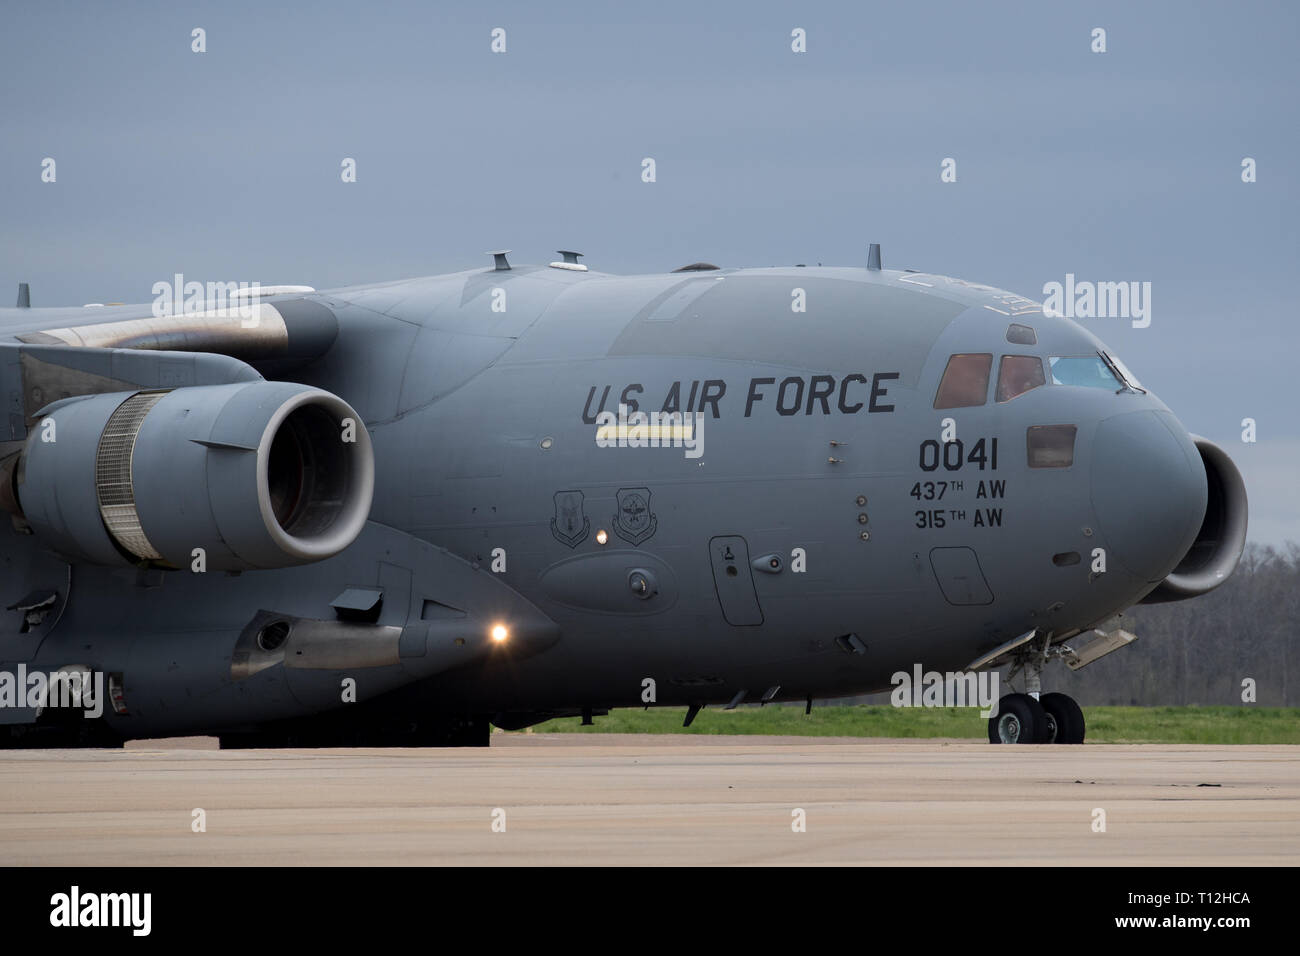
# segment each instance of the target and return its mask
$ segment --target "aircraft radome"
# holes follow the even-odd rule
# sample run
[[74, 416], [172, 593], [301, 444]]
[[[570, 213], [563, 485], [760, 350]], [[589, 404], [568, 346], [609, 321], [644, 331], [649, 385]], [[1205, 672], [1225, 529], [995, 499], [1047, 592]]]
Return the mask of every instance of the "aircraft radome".
[[1028, 692], [1005, 696], [988, 724], [993, 742], [1082, 742], [1083, 714], [1068, 696], [1041, 692], [1044, 664], [1084, 665], [1132, 640], [1116, 616], [1136, 603], [1195, 598], [1226, 580], [1244, 548], [1247, 500], [1239, 473], [1222, 449], [1194, 435], [1088, 330], [1017, 295], [943, 276], [882, 269], [875, 245], [865, 267], [721, 269], [701, 262], [666, 274], [615, 276], [587, 270], [570, 251], [550, 265], [518, 266], [497, 252], [492, 266], [449, 275], [333, 290], [272, 286], [247, 294], [131, 306], [32, 308], [0, 309], [0, 507], [0, 607], [7, 607], [0, 675], [0, 716], [7, 746], [111, 746], [133, 738], [215, 733], [224, 746], [487, 744], [491, 724], [513, 730], [559, 714], [588, 719], [618, 707], [701, 706], [827, 698], [890, 689], [895, 672], [962, 674], [1013, 663]]

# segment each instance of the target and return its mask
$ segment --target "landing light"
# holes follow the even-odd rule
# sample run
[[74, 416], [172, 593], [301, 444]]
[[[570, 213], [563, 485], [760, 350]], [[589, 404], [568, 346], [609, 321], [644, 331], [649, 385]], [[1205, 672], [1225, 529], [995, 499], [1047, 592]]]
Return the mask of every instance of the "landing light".
[[494, 642], [501, 643], [507, 640], [508, 636], [508, 630], [504, 625], [498, 624], [493, 627], [491, 631], [491, 637]]
[[597, 543], [601, 545], [606, 544], [608, 537], [607, 532], [603, 529], [597, 530], [596, 539]]

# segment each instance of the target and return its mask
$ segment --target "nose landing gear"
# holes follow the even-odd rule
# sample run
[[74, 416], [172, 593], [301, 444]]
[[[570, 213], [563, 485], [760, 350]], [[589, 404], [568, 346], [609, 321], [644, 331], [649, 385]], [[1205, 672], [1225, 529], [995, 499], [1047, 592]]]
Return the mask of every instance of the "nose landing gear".
[[1040, 694], [1042, 667], [1051, 657], [1072, 654], [1071, 650], [1063, 645], [1052, 647], [1046, 634], [1016, 648], [1011, 659], [1015, 662], [1008, 679], [1022, 671], [1025, 677], [1026, 693], [1013, 693], [1000, 698], [997, 714], [989, 718], [988, 730], [989, 740], [992, 744], [1034, 743], [1082, 744], [1085, 736], [1085, 721], [1080, 707], [1070, 696], [1059, 693]]
[[1085, 721], [1080, 707], [1071, 697], [1060, 693], [1043, 694], [1037, 700], [1029, 694], [1013, 693], [1000, 698], [997, 714], [988, 720], [989, 741], [994, 744], [1037, 743], [1082, 744], [1085, 736]]
[[1026, 694], [1014, 693], [1002, 697], [998, 704], [998, 713], [989, 718], [989, 741], [994, 744], [1039, 743], [1049, 742], [1049, 725], [1046, 711], [1039, 701]]

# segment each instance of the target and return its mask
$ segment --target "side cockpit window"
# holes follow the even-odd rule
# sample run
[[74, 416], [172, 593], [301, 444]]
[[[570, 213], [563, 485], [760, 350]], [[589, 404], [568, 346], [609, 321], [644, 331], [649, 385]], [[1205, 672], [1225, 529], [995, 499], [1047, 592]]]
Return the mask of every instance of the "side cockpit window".
[[1006, 402], [1030, 390], [1046, 384], [1042, 361], [1038, 356], [1013, 355], [1004, 355], [1000, 361], [998, 383], [996, 397], [997, 402]]
[[939, 409], [978, 406], [986, 403], [992, 360], [992, 353], [965, 353], [952, 355], [949, 360], [937, 392], [933, 407]]
[[1077, 426], [1070, 424], [1032, 426], [1027, 429], [1027, 454], [1029, 468], [1059, 468], [1070, 467], [1073, 463], [1074, 448], [1077, 431]]

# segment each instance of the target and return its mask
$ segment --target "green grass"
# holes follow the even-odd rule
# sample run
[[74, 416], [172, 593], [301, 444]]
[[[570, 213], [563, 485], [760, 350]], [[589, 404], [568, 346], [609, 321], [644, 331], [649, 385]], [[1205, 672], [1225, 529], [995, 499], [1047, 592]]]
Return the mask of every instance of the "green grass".
[[[594, 726], [582, 727], [578, 718], [551, 720], [529, 729], [536, 733], [637, 733], [711, 735], [727, 734], [901, 738], [964, 738], [987, 741], [987, 722], [979, 717], [976, 709], [938, 708], [900, 708], [866, 705], [817, 707], [806, 717], [801, 706], [742, 707], [730, 712], [715, 708], [702, 709], [689, 729], [681, 727], [686, 708], [619, 709], [595, 720]], [[1085, 707], [1089, 743], [1235, 744], [1300, 744], [1300, 708], [1240, 707]]]

